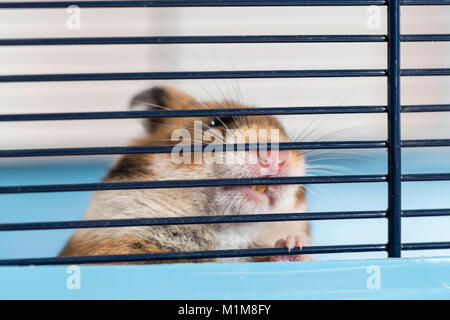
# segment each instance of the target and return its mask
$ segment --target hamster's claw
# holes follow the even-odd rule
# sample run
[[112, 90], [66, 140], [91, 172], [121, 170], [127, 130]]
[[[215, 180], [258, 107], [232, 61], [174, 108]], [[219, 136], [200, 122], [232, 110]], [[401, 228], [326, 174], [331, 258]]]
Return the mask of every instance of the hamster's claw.
[[[301, 236], [288, 236], [288, 237], [284, 239], [280, 239], [275, 243], [275, 247], [280, 248], [287, 248], [288, 250], [289, 251], [293, 249], [298, 247], [298, 248], [302, 249], [302, 245], [303, 241]], [[271, 257], [271, 261], [275, 262], [286, 261], [303, 261], [308, 260], [301, 255], [282, 255], [280, 256], [273, 256]]]

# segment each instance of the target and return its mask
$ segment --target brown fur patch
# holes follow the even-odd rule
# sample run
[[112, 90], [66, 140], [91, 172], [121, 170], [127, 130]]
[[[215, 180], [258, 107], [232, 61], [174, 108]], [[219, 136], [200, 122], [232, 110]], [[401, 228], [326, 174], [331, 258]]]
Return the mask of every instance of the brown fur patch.
[[[59, 256], [63, 257], [76, 256], [86, 256], [109, 255], [136, 254], [164, 253], [162, 249], [155, 245], [142, 240], [142, 239], [135, 237], [104, 238], [102, 239], [95, 238], [91, 240], [85, 240], [73, 237], [62, 251]], [[191, 260], [185, 259], [183, 260], [171, 260], [149, 261], [112, 263], [115, 264], [152, 264], [175, 263], [212, 262], [215, 260], [211, 259]]]
[[305, 202], [306, 195], [305, 188], [303, 185], [300, 185], [297, 190], [295, 196], [296, 194], [296, 204], [299, 205]]
[[126, 179], [130, 177], [138, 177], [136, 176], [148, 177], [152, 175], [152, 172], [148, 168], [147, 163], [148, 165], [147, 157], [144, 155], [127, 155], [122, 157], [119, 161], [109, 172], [107, 178], [103, 180], [108, 181], [108, 178], [113, 177], [117, 180]]
[[250, 258], [251, 262], [271, 262], [272, 260], [271, 261], [271, 256], [259, 256], [255, 257], [252, 257]]

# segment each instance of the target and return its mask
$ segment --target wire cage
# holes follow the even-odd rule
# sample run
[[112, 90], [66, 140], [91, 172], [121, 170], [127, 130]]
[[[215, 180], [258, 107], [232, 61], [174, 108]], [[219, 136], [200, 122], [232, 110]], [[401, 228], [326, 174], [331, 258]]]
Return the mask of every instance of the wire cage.
[[[388, 206], [386, 210], [306, 213], [290, 214], [257, 214], [234, 216], [206, 216], [171, 218], [153, 218], [108, 220], [10, 223], [0, 224], [0, 231], [63, 229], [229, 223], [307, 220], [386, 218], [388, 222], [388, 243], [343, 245], [313, 246], [293, 249], [289, 254], [320, 254], [325, 253], [386, 251], [391, 258], [401, 257], [401, 252], [407, 250], [450, 249], [450, 242], [401, 243], [401, 223], [403, 217], [419, 217], [450, 216], [449, 208], [437, 209], [403, 210], [401, 204], [402, 182], [435, 181], [450, 180], [450, 173], [438, 173], [402, 174], [401, 148], [436, 147], [450, 147], [450, 139], [401, 140], [400, 113], [441, 112], [450, 111], [450, 104], [430, 105], [402, 105], [400, 99], [400, 77], [441, 76], [450, 76], [450, 69], [441, 68], [427, 69], [400, 69], [400, 42], [450, 41], [450, 34], [400, 34], [400, 5], [450, 5], [450, 0], [323, 0], [255, 1], [225, 0], [209, 1], [193, 0], [155, 1], [116, 1], [0, 2], [0, 10], [19, 9], [65, 8], [74, 5], [84, 8], [157, 7], [324, 6], [365, 6], [372, 5], [387, 6], [388, 27], [386, 35], [270, 35], [109, 37], [0, 39], [0, 46], [40, 46], [126, 44], [200, 44], [223, 43], [356, 43], [387, 42], [387, 66], [383, 69], [280, 70], [145, 72], [0, 75], [0, 82], [26, 82], [99, 81], [134, 80], [233, 79], [347, 77], [385, 77], [387, 82], [387, 105], [336, 107], [332, 106], [310, 107], [283, 107], [240, 109], [212, 109], [161, 111], [127, 111], [13, 114], [0, 114], [0, 122], [27, 121], [53, 121], [105, 119], [158, 118], [167, 117], [292, 115], [331, 114], [361, 114], [372, 113], [387, 114], [388, 140], [356, 141], [293, 142], [280, 143], [279, 150], [316, 149], [386, 149], [388, 154], [388, 174], [315, 176], [264, 178], [118, 182], [1, 186], [0, 194], [9, 194], [136, 189], [297, 184], [324, 184], [385, 182], [388, 186]], [[284, 248], [265, 248], [259, 249], [221, 250], [194, 252], [178, 252], [72, 257], [54, 257], [7, 259], [0, 260], [0, 266], [11, 266], [103, 263], [260, 256], [288, 254]], [[0, 150], [1, 158], [170, 153], [174, 146], [149, 146], [145, 147], [105, 147], [20, 149]], [[249, 151], [251, 144], [230, 146], [235, 150], [242, 147]]]

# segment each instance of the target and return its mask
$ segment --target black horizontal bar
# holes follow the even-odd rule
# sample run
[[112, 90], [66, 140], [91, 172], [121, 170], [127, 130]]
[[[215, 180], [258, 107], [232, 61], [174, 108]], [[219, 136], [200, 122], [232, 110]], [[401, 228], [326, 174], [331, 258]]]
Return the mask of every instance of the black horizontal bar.
[[[128, 189], [144, 189], [167, 188], [183, 188], [206, 187], [242, 186], [257, 185], [275, 185], [298, 184], [323, 184], [346, 183], [386, 182], [388, 178], [384, 175], [336, 175], [334, 176], [278, 177], [264, 178], [230, 179], [210, 179], [188, 180], [141, 181], [123, 182], [66, 184], [44, 185], [34, 185], [4, 186], [0, 187], [0, 194], [21, 193], [60, 192], [77, 191], [123, 190]], [[406, 182], [421, 181], [445, 181], [450, 180], [450, 173], [434, 173], [432, 174], [408, 174], [402, 175], [402, 181]]]
[[412, 243], [402, 244], [402, 250], [424, 250], [443, 249], [450, 249], [450, 242], [435, 242], [431, 243]]
[[300, 184], [356, 183], [371, 182], [386, 182], [386, 175], [339, 175], [335, 176], [318, 176], [284, 177], [258, 178], [234, 179], [210, 179], [188, 180], [139, 181], [125, 182], [111, 182], [91, 183], [69, 184], [39, 185], [0, 186], [0, 194], [23, 193], [58, 192], [79, 191], [121, 190], [132, 189], [178, 188], [209, 187], [244, 186], [257, 185], [277, 185]]
[[431, 173], [429, 174], [406, 174], [402, 175], [402, 181], [406, 182], [433, 181], [445, 181], [450, 180], [450, 173]]
[[[35, 222], [17, 223], [8, 223], [0, 224], [0, 231], [48, 230], [59, 229], [103, 228], [141, 226], [154, 226], [177, 225], [229, 223], [269, 222], [282, 221], [302, 221], [325, 220], [362, 219], [386, 218], [386, 211], [351, 211], [349, 212], [322, 212], [300, 213], [260, 214], [233, 215], [221, 216], [201, 216], [179, 217], [157, 218], [121, 219], [69, 221]], [[405, 210], [401, 213], [403, 217], [421, 217], [444, 216], [450, 216], [450, 209], [418, 209], [414, 210]]]
[[442, 104], [440, 105], [408, 105], [402, 106], [402, 112], [406, 113], [421, 112], [446, 112], [450, 111], [450, 104]]
[[52, 2], [48, 1], [32, 2], [6, 2], [0, 3], [0, 8], [13, 8], [22, 9], [45, 8], [65, 8], [71, 5], [76, 5], [82, 8], [106, 8], [129, 7], [228, 7], [247, 6], [251, 7], [258, 6], [355, 6], [378, 5], [386, 5], [386, 0], [165, 0], [153, 1], [149, 0], [135, 1], [130, 0], [126, 1], [115, 0], [117, 1], [62, 1]]
[[57, 81], [100, 81], [123, 80], [164, 80], [187, 79], [223, 79], [266, 78], [292, 78], [315, 77], [363, 77], [386, 76], [386, 70], [380, 69], [353, 69], [342, 70], [332, 69], [330, 70], [283, 70], [229, 71], [196, 71], [174, 72], [143, 72], [121, 73], [95, 73], [73, 74], [62, 74], [8, 75], [0, 76], [0, 82], [34, 82]]
[[[27, 149], [20, 149], [0, 150], [0, 158], [25, 157], [69, 156], [107, 155], [128, 154], [152, 154], [169, 153], [173, 151], [174, 145], [163, 145], [161, 146], [140, 146], [118, 147], [92, 147], [70, 148]], [[275, 146], [280, 150], [300, 150], [333, 149], [366, 149], [387, 148], [387, 141], [327, 141], [325, 142], [282, 142]], [[202, 145], [189, 145], [190, 152], [203, 152], [206, 147], [215, 148], [216, 150], [233, 151], [256, 150], [259, 148], [258, 144], [220, 144], [212, 145], [204, 144]], [[402, 140], [402, 147], [439, 147], [450, 146], [450, 139], [430, 139], [426, 140]], [[272, 145], [268, 144], [264, 147], [271, 149]]]
[[[306, 254], [354, 253], [361, 252], [371, 252], [386, 251], [387, 247], [385, 244], [364, 244], [362, 245], [317, 246], [311, 246], [291, 249], [290, 251], [284, 248], [241, 249], [231, 250], [215, 250], [205, 251], [183, 252], [152, 253], [148, 254], [132, 254], [110, 255], [87, 256], [65, 257], [12, 259], [6, 259], [0, 260], [0, 266], [10, 266], [15, 265], [19, 266], [32, 265], [53, 265], [76, 264], [101, 263], [138, 262], [150, 261], [200, 259], [227, 258], [246, 257], [269, 256]], [[402, 244], [402, 250], [417, 250], [446, 249], [450, 248], [450, 242], [437, 242], [433, 243], [410, 243]]]
[[415, 210], [403, 210], [402, 215], [404, 217], [424, 217], [443, 216], [449, 216], [450, 214], [450, 209], [417, 209]]
[[51, 229], [97, 228], [123, 227], [136, 226], [152, 226], [175, 225], [204, 224], [229, 223], [265, 222], [284, 221], [298, 221], [321, 220], [385, 218], [387, 214], [383, 211], [354, 211], [352, 212], [326, 212], [304, 213], [258, 214], [217, 216], [197, 216], [185, 217], [163, 218], [118, 219], [108, 220], [61, 221], [47, 222], [13, 223], [0, 224], [0, 231], [46, 230]]
[[203, 259], [223, 258], [244, 257], [270, 256], [304, 254], [321, 254], [351, 252], [365, 252], [386, 251], [386, 244], [365, 244], [363, 245], [318, 246], [310, 246], [301, 248], [294, 248], [289, 251], [284, 248], [241, 249], [231, 250], [218, 250], [185, 252], [172, 252], [162, 253], [140, 254], [107, 255], [91, 256], [65, 257], [43, 258], [19, 259], [12, 259], [0, 260], [0, 266], [13, 265], [50, 265], [73, 264], [100, 263], [125, 262], [159, 261], [164, 260]]
[[[22, 149], [0, 150], [0, 158], [21, 157], [65, 156], [96, 155], [127, 154], [149, 154], [172, 153], [174, 145], [164, 145], [162, 146], [142, 146], [120, 147], [96, 147], [74, 148], [26, 149]], [[331, 141], [329, 142], [282, 142], [275, 146], [280, 150], [292, 150], [331, 149], [350, 149], [386, 148], [386, 141]], [[258, 150], [258, 144], [219, 144], [213, 145], [204, 144], [202, 145], [186, 145], [190, 148], [190, 152], [203, 152], [208, 145], [210, 148], [217, 147], [216, 150], [233, 151], [241, 151]], [[269, 150], [272, 146], [268, 144], [264, 146]]]
[[[388, 38], [384, 35], [236, 35], [230, 36], [151, 36], [123, 37], [84, 37], [78, 38], [74, 37], [64, 38], [38, 38], [0, 39], [0, 46], [26, 46], [61, 45], [94, 45], [137, 44], [218, 44], [222, 43], [226, 44], [239, 43], [339, 43], [343, 42], [347, 43], [368, 42], [386, 42]], [[450, 41], [450, 34], [414, 34], [410, 35], [402, 35], [399, 40], [407, 42]]]
[[124, 44], [198, 44], [239, 43], [310, 43], [333, 42], [382, 42], [386, 41], [386, 35], [241, 35], [237, 36], [233, 35], [231, 36], [156, 36], [148, 37], [144, 36], [134, 37], [109, 37], [57, 38], [35, 38], [13, 39], [0, 39], [0, 46], [60, 45], [101, 45]]
[[401, 5], [450, 5], [450, 0], [401, 0]]
[[402, 141], [401, 146], [404, 147], [445, 147], [450, 146], [450, 139], [431, 139], [427, 140], [406, 140]]
[[409, 34], [407, 35], [402, 35], [400, 36], [400, 40], [404, 42], [430, 42], [441, 41], [450, 41], [450, 34]]
[[[333, 69], [328, 70], [276, 70], [220, 71], [198, 71], [176, 72], [144, 72], [122, 73], [95, 73], [73, 74], [57, 74], [15, 75], [6, 75], [0, 76], [0, 82], [37, 82], [70, 81], [101, 81], [124, 80], [159, 80], [192, 79], [222, 79], [277, 78], [305, 78], [314, 77], [318, 78], [323, 77], [379, 77], [388, 75], [385, 69], [347, 69], [343, 70]], [[450, 69], [401, 69], [401, 76], [441, 76], [450, 75]]]
[[[158, 0], [143, 0], [139, 1], [127, 0], [116, 0], [114, 1], [58, 1], [52, 2], [48, 1], [30, 2], [0, 2], [0, 9], [4, 8], [9, 9], [28, 9], [51, 8], [65, 8], [71, 5], [76, 5], [82, 8], [93, 8], [148, 7], [234, 7], [277, 6], [357, 6], [384, 5], [388, 4], [386, 0]], [[450, 0], [403, 0], [399, 3], [403, 5], [450, 5]]]
[[[0, 114], [0, 121], [43, 121], [66, 120], [84, 120], [107, 119], [155, 118], [166, 117], [197, 117], [220, 116], [235, 116], [284, 115], [317, 114], [345, 114], [368, 113], [385, 113], [387, 109], [385, 106], [319, 106], [317, 107], [275, 107], [253, 108], [206, 109], [176, 110], [122, 111], [88, 112], [50, 113], [24, 114]], [[402, 107], [402, 112], [406, 113], [421, 112], [439, 112], [450, 111], [450, 105], [446, 104], [440, 105], [407, 105]]]
[[32, 121], [65, 120], [111, 119], [140, 118], [180, 117], [196, 117], [219, 116], [239, 116], [246, 115], [250, 116], [267, 115], [285, 115], [308, 114], [336, 114], [359, 113], [382, 113], [386, 112], [386, 107], [382, 106], [349, 106], [343, 107], [326, 106], [322, 107], [275, 107], [253, 108], [208, 109], [174, 110], [126, 111], [92, 112], [54, 113], [24, 114], [0, 114], [0, 121]]
[[400, 72], [401, 76], [449, 76], [450, 74], [450, 68], [430, 68], [428, 69], [402, 69]]

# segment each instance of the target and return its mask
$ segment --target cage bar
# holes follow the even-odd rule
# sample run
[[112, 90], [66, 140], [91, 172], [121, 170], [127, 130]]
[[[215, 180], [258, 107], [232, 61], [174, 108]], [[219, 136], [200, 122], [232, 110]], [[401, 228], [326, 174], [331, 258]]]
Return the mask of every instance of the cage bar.
[[[237, 35], [230, 36], [170, 36], [148, 37], [143, 36], [135, 37], [83, 37], [79, 38], [75, 37], [65, 38], [34, 38], [12, 39], [0, 39], [0, 46], [37, 46], [60, 45], [107, 45], [140, 44], [226, 44], [249, 43], [349, 43], [354, 43], [363, 42], [367, 43], [380, 42], [387, 42], [387, 36], [383, 35]], [[405, 42], [423, 42], [450, 41], [450, 34], [412, 34], [410, 35], [400, 35], [400, 41]]]
[[[235, 215], [219, 216], [201, 216], [157, 218], [123, 219], [61, 221], [41, 222], [11, 223], [0, 224], [0, 231], [48, 230], [59, 229], [101, 228], [140, 226], [188, 225], [193, 224], [239, 223], [260, 222], [291, 221], [335, 220], [352, 219], [374, 219], [387, 218], [386, 211], [350, 211], [348, 212], [314, 212], [300, 213], [258, 214]], [[401, 213], [403, 217], [423, 217], [450, 216], [450, 209], [435, 209], [419, 210], [405, 210]]]
[[77, 38], [73, 37], [69, 38], [40, 38], [18, 39], [0, 39], [0, 46], [14, 46], [69, 45], [83, 45], [142, 44], [218, 44], [222, 43], [226, 44], [247, 43], [311, 43], [334, 42], [382, 42], [386, 41], [386, 36], [382, 35], [240, 35], [238, 36], [176, 36], [154, 37], [91, 37]]
[[[87, 183], [69, 184], [39, 185], [7, 186], [0, 187], [0, 194], [15, 193], [30, 193], [53, 192], [84, 191], [117, 190], [140, 189], [173, 188], [215, 187], [226, 186], [275, 185], [300, 184], [348, 183], [379, 182], [387, 182], [386, 175], [338, 175], [336, 176], [312, 176], [290, 177], [255, 178], [233, 179], [208, 179], [186, 180], [170, 180], [148, 181], [118, 182]], [[418, 177], [423, 179], [426, 177]]]
[[95, 256], [67, 257], [41, 258], [17, 259], [12, 259], [0, 260], [0, 266], [11, 265], [49, 265], [72, 264], [101, 263], [159, 261], [163, 260], [204, 259], [268, 256], [304, 254], [319, 254], [349, 252], [364, 252], [385, 251], [387, 245], [381, 244], [366, 244], [362, 245], [319, 246], [302, 247], [302, 249], [296, 248], [289, 251], [283, 248], [242, 249], [230, 250], [194, 251], [188, 252], [170, 252], [164, 253], [142, 254], [103, 255]]
[[388, 251], [389, 257], [401, 257], [401, 150], [400, 113], [401, 109], [400, 104], [400, 0], [390, 0], [388, 4], [388, 104]]
[[[257, 7], [261, 6], [265, 7], [276, 6], [358, 6], [381, 5], [387, 5], [389, 1], [385, 0], [165, 0], [143, 0], [139, 1], [131, 0], [118, 0], [108, 1], [63, 1], [15, 2], [6, 2], [0, 3], [0, 9], [37, 9], [44, 8], [48, 9], [55, 8], [65, 8], [71, 5], [76, 5], [82, 8], [121, 8], [144, 7], [242, 7]], [[412, 6], [413, 5], [450, 5], [450, 0], [401, 0], [399, 4]]]
[[153, 226], [176, 225], [203, 224], [232, 223], [266, 222], [283, 221], [329, 220], [385, 218], [387, 214], [383, 211], [354, 211], [350, 212], [326, 212], [300, 213], [258, 214], [233, 215], [221, 216], [201, 216], [162, 218], [121, 219], [97, 220], [37, 222], [25, 223], [12, 223], [0, 224], [0, 231], [12, 231], [35, 230], [60, 229], [118, 227], [133, 226]]
[[[219, 116], [235, 116], [288, 115], [313, 114], [336, 114], [383, 113], [387, 112], [387, 106], [319, 106], [315, 107], [275, 107], [253, 108], [202, 109], [178, 110], [121, 111], [89, 112], [46, 113], [26, 114], [0, 114], [0, 121], [42, 121], [65, 120], [84, 120], [107, 119], [157, 118], [164, 117], [196, 117]], [[450, 111], [450, 105], [445, 104], [439, 105], [406, 105], [401, 107], [401, 112], [405, 113], [426, 112], [446, 112]]]
[[101, 119], [149, 118], [174, 117], [197, 117], [220, 116], [239, 116], [284, 115], [317, 114], [378, 113], [382, 113], [386, 112], [386, 106], [320, 106], [318, 107], [275, 107], [253, 108], [238, 108], [216, 109], [167, 110], [131, 111], [88, 112], [56, 113], [20, 114], [0, 114], [0, 121], [38, 121], [61, 120], [78, 120]]
[[32, 9], [43, 8], [65, 8], [71, 5], [76, 5], [82, 8], [103, 8], [158, 7], [232, 7], [247, 6], [251, 7], [262, 6], [266, 7], [273, 6], [355, 6], [378, 5], [386, 5], [386, 0], [255, 0], [190, 0], [162, 0], [157, 1], [147, 0], [136, 1], [130, 0], [116, 0], [114, 1], [58, 1], [52, 2], [48, 1], [32, 2], [10, 2], [0, 3], [0, 8]]
[[[25, 157], [73, 156], [105, 155], [130, 154], [146, 154], [169, 153], [173, 151], [174, 146], [170, 145], [165, 145], [161, 146], [142, 146], [120, 147], [97, 147], [63, 148], [35, 149], [20, 149], [0, 150], [0, 158]], [[280, 143], [275, 147], [279, 150], [309, 150], [342, 149], [373, 149], [386, 148], [388, 144], [386, 141], [330, 141], [328, 142], [284, 142]], [[254, 150], [258, 149], [258, 144], [240, 144], [194, 145], [185, 145], [191, 152], [203, 152], [207, 146], [217, 150], [242, 151]], [[425, 139], [423, 140], [405, 140], [401, 141], [401, 146], [406, 148], [421, 147], [450, 147], [450, 139]], [[267, 145], [267, 149], [271, 150], [271, 145]]]
[[357, 69], [337, 70], [329, 69], [327, 70], [268, 70], [264, 71], [260, 70], [248, 71], [201, 71], [167, 72], [139, 72], [117, 73], [94, 73], [72, 74], [45, 74], [13, 75], [6, 75], [0, 76], [0, 82], [42, 82], [65, 81], [100, 81], [123, 80], [168, 80], [187, 79], [191, 80], [196, 79], [246, 79], [283, 78], [323, 77], [365, 77], [386, 76], [386, 70], [380, 69]]

